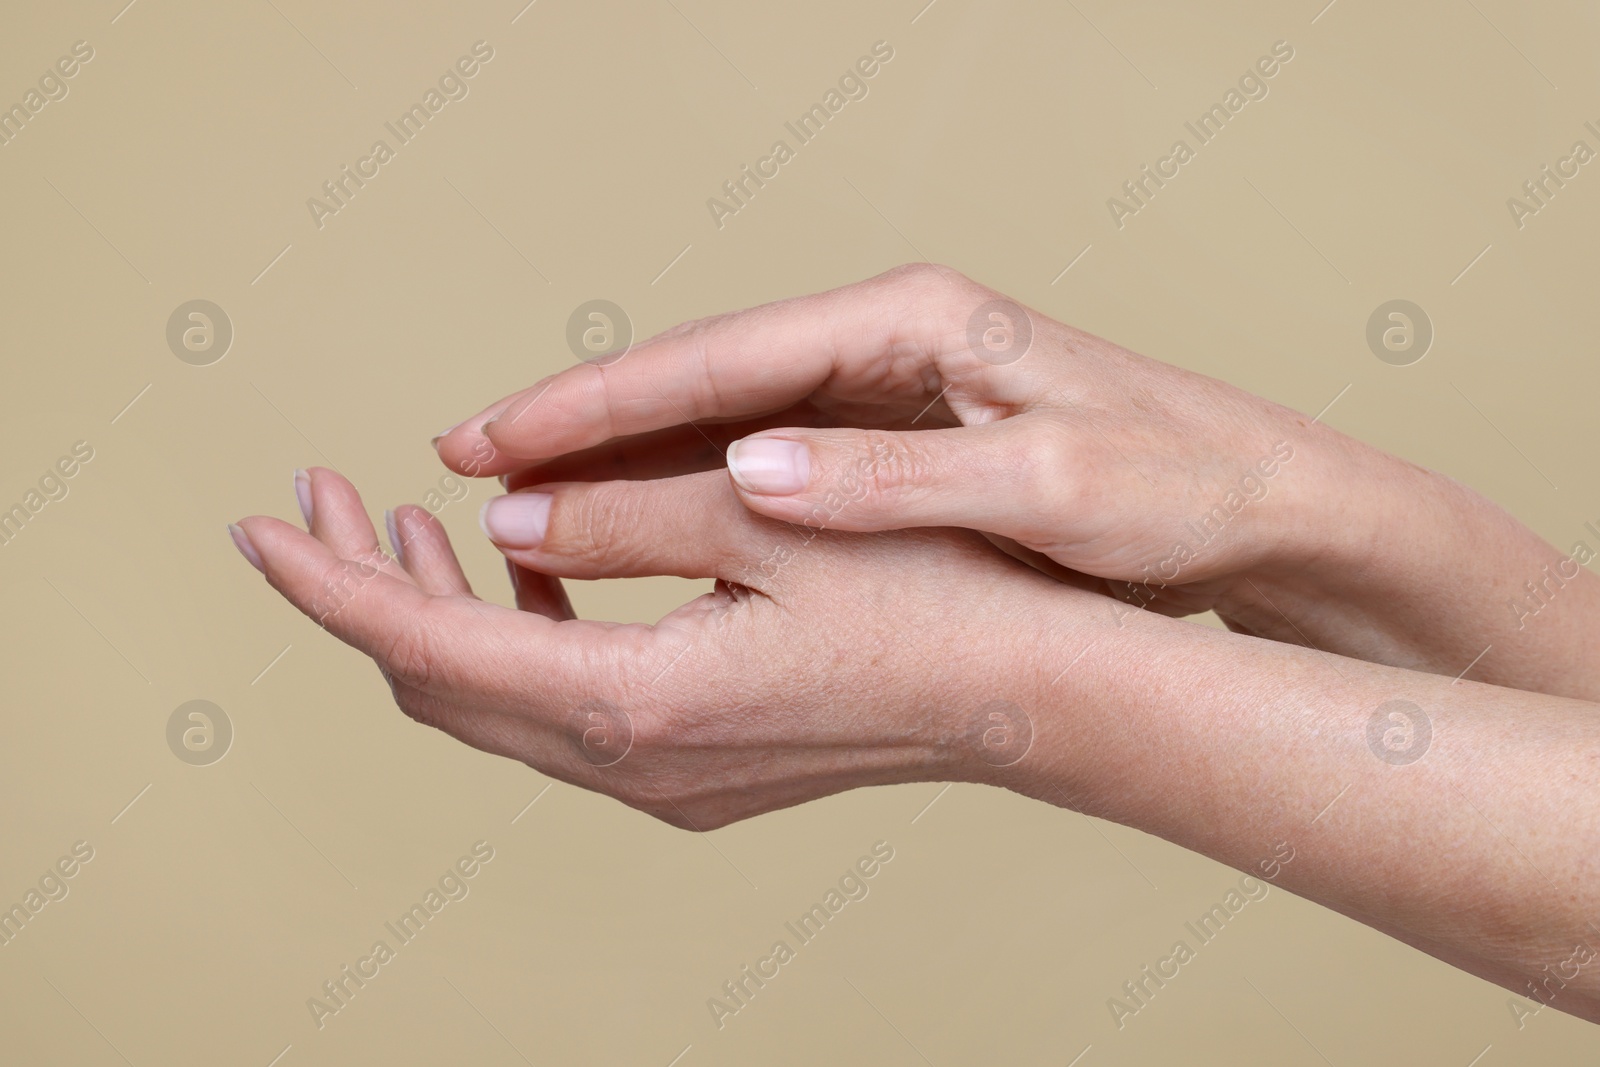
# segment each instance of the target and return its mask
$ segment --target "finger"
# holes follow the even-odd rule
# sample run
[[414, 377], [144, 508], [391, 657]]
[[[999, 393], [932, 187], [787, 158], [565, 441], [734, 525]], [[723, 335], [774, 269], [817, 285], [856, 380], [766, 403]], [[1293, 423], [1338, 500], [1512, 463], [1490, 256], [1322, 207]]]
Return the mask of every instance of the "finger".
[[941, 395], [979, 422], [1012, 412], [1034, 397], [1041, 385], [1018, 364], [996, 365], [979, 357], [968, 344], [971, 316], [996, 295], [947, 269], [921, 264], [827, 293], [792, 299], [720, 317], [647, 342], [610, 365], [580, 364], [495, 404], [435, 441], [446, 464], [461, 470], [474, 463], [482, 474], [499, 474], [516, 467], [518, 459], [543, 459], [590, 447], [607, 440], [712, 417], [748, 417], [785, 408], [826, 385], [831, 394], [858, 401], [931, 400]]
[[792, 426], [821, 426], [830, 424], [814, 405], [803, 403], [760, 418], [718, 422], [714, 421], [671, 427], [613, 441], [517, 469], [506, 477], [505, 486], [511, 491], [547, 482], [662, 479], [722, 467], [726, 448], [730, 442], [767, 429]]
[[753, 564], [777, 548], [800, 539], [800, 531], [752, 514], [740, 504], [722, 472], [709, 472], [662, 480], [591, 483], [558, 483], [490, 499], [483, 508], [480, 521], [485, 532], [507, 558], [524, 567], [564, 577], [603, 578], [673, 575], [688, 578], [717, 578], [748, 584]]
[[406, 571], [380, 547], [375, 530], [353, 485], [338, 473], [324, 468], [315, 467], [294, 472], [296, 494], [311, 534], [323, 543], [339, 558], [371, 564], [385, 574], [410, 581]]
[[559, 579], [547, 574], [525, 568], [507, 558], [506, 563], [518, 609], [537, 613], [558, 621], [575, 619], [576, 615], [564, 587]]
[[[426, 509], [406, 505], [385, 513], [389, 539], [397, 557], [424, 591], [438, 595], [473, 596], [470, 584], [450, 543], [445, 527]], [[556, 621], [574, 619], [575, 615], [558, 579], [531, 571], [521, 571], [507, 561], [518, 610], [535, 612]]]
[[564, 687], [578, 684], [567, 665], [600, 657], [611, 644], [606, 628], [580, 622], [564, 623], [562, 633], [550, 619], [462, 597], [429, 595], [407, 577], [397, 578], [368, 562], [342, 558], [319, 540], [277, 519], [253, 515], [236, 524], [270, 583], [294, 605], [346, 643], [367, 654], [395, 678], [428, 693], [509, 712], [553, 698]]
[[428, 510], [412, 505], [402, 505], [387, 512], [385, 516], [388, 538], [395, 557], [423, 591], [436, 595], [473, 596], [470, 584], [451, 545], [445, 527]]
[[[423, 590], [436, 595], [474, 596], [467, 578], [451, 545], [445, 527], [428, 510], [411, 505], [404, 505], [385, 513], [387, 533], [396, 558]], [[516, 567], [508, 562], [518, 610], [535, 612], [557, 621], [574, 619], [575, 615], [558, 579], [524, 570], [520, 579]]]
[[1026, 415], [985, 425], [934, 430], [893, 432], [838, 429], [771, 431], [733, 443], [727, 455], [731, 481], [743, 503], [752, 510], [786, 522], [847, 531], [873, 531], [928, 526], [961, 526], [1031, 543], [1048, 530], [1045, 479], [1038, 473], [1050, 465], [1034, 446]]

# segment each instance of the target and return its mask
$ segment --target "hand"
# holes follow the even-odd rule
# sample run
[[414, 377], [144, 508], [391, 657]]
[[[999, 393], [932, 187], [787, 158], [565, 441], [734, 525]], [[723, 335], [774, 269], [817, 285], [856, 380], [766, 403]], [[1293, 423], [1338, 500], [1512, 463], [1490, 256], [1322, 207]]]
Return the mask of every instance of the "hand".
[[[748, 512], [719, 472], [648, 482], [555, 485], [490, 501], [485, 516], [504, 553], [519, 565], [519, 612], [474, 598], [441, 525], [421, 507], [396, 508], [390, 528], [398, 556], [384, 554], [353, 486], [333, 471], [313, 468], [304, 482], [310, 533], [268, 516], [242, 519], [234, 537], [280, 593], [339, 638], [376, 659], [404, 712], [481, 749], [518, 759], [561, 780], [606, 793], [677, 826], [702, 830], [861, 785], [922, 780], [976, 780], [999, 772], [983, 754], [984, 708], [1016, 685], [1035, 685], [1027, 657], [1072, 641], [1071, 606], [1094, 598], [1063, 588], [963, 531], [933, 530], [871, 535], [815, 534]], [[590, 578], [657, 574], [719, 579], [716, 588], [649, 627], [573, 620], [553, 575]], [[1033, 613], [1047, 602], [1055, 622], [1047, 627]]]
[[[1600, 982], [1591, 968], [1596, 851], [1571, 844], [1600, 840], [1600, 810], [1583, 782], [1600, 757], [1600, 722], [1593, 704], [1414, 674], [1139, 613], [1119, 628], [1094, 597], [1053, 582], [959, 530], [814, 535], [744, 510], [720, 471], [644, 483], [555, 485], [490, 501], [485, 520], [502, 550], [524, 568], [583, 577], [668, 573], [719, 578], [718, 588], [650, 627], [572, 621], [549, 575], [522, 568], [518, 612], [473, 599], [441, 527], [423, 508], [397, 508], [392, 526], [403, 563], [383, 554], [352, 486], [331, 471], [312, 470], [305, 485], [312, 534], [263, 516], [242, 520], [235, 541], [290, 601], [378, 661], [406, 713], [483, 749], [521, 759], [548, 774], [617, 797], [678, 827], [702, 830], [860, 785], [921, 780], [983, 781], [1138, 827], [1323, 903], [1481, 976], [1590, 1019], [1600, 1018]], [[1431, 728], [1397, 748], [1373, 738], [1392, 702]]]
[[[511, 488], [559, 478], [656, 477], [723, 465], [748, 509], [781, 520], [852, 532], [952, 524], [986, 532], [1015, 555], [1126, 604], [1176, 616], [1214, 609], [1232, 630], [1452, 676], [1473, 665], [1473, 678], [1552, 693], [1600, 695], [1600, 674], [1574, 644], [1586, 627], [1547, 625], [1535, 640], [1506, 597], [1560, 555], [1491, 503], [1452, 481], [1361, 444], [1301, 414], [1223, 383], [1151, 360], [1025, 309], [947, 269], [918, 264], [846, 288], [683, 325], [637, 347], [613, 365], [578, 365], [487, 408], [435, 440], [443, 461], [460, 471], [475, 456], [481, 473], [507, 475]], [[1600, 585], [1585, 573], [1560, 610], [1600, 616]]]

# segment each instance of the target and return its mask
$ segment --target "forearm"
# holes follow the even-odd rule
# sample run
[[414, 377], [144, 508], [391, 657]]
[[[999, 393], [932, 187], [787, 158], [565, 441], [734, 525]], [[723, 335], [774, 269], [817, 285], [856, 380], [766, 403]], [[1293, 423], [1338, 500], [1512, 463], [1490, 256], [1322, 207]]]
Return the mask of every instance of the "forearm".
[[1298, 457], [1311, 480], [1305, 508], [1315, 517], [1296, 523], [1296, 541], [1285, 562], [1239, 590], [1233, 615], [1259, 621], [1264, 628], [1290, 619], [1300, 638], [1319, 648], [1370, 661], [1543, 693], [1600, 701], [1600, 658], [1592, 654], [1600, 623], [1600, 580], [1583, 565], [1600, 552], [1600, 532], [1583, 531], [1563, 548], [1552, 546], [1493, 502], [1454, 481], [1330, 432], [1309, 436]]
[[[1600, 805], [1591, 786], [1600, 763], [1600, 718], [1592, 704], [1394, 669], [1148, 616], [1120, 629], [1076, 633], [1065, 643], [1096, 644], [1056, 685], [1039, 684], [1034, 747], [1019, 764], [993, 772], [993, 782], [1150, 832], [1259, 877], [1284, 842], [1293, 850], [1293, 861], [1277, 870], [1277, 883], [1525, 995], [1534, 995], [1574, 1014], [1600, 1018], [1600, 871]], [[1381, 734], [1401, 724], [1384, 720], [1368, 740], [1374, 713], [1391, 700], [1413, 701], [1432, 736], [1392, 734], [1386, 749]], [[1035, 672], [1047, 682], [1080, 650], [1061, 646]]]

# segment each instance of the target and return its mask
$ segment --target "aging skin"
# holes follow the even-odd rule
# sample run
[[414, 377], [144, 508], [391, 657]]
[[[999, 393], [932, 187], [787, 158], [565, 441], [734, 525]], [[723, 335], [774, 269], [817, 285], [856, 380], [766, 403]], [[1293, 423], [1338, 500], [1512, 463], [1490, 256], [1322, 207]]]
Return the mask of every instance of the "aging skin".
[[[1453, 677], [1472, 664], [1471, 678], [1506, 686], [1600, 700], [1600, 658], [1589, 655], [1600, 609], [1600, 582], [1497, 506], [1466, 487], [1225, 383], [1161, 363], [1028, 310], [946, 268], [918, 263], [848, 287], [677, 326], [608, 367], [579, 365], [497, 402], [435, 440], [444, 463], [462, 472], [508, 476], [514, 489], [553, 479], [647, 478], [722, 467], [730, 443], [733, 461], [760, 450], [756, 483], [732, 473], [746, 506], [775, 518], [799, 522], [876, 448], [891, 447], [899, 461], [877, 466], [869, 494], [828, 518], [827, 528], [860, 531], [949, 524], [981, 530], [1077, 573], [1082, 583], [1152, 610], [1181, 616], [1213, 608], [1234, 630]], [[969, 328], [974, 311], [1002, 300], [1032, 327], [1028, 351], [1011, 362], [991, 363], [974, 352]], [[776, 488], [772, 442], [803, 444], [805, 475]], [[1252, 475], [1265, 492], [1220, 527], [1214, 514]]]
[[[1472, 491], [1229, 386], [1146, 359], [1020, 308], [1033, 340], [1020, 360], [984, 359], [968, 341], [972, 312], [1003, 298], [945, 269], [919, 265], [844, 289], [677, 327], [607, 367], [580, 365], [490, 407], [436, 440], [443, 461], [463, 473], [506, 476], [511, 492], [486, 506], [485, 527], [513, 567], [516, 611], [474, 598], [438, 521], [412, 505], [392, 513], [396, 558], [384, 554], [353, 486], [331, 470], [312, 469], [300, 484], [309, 531], [260, 515], [239, 522], [234, 538], [283, 596], [379, 664], [408, 715], [566, 781], [604, 792], [680, 827], [702, 830], [860, 785], [920, 781], [981, 781], [1138, 827], [1247, 871], [1285, 840], [1296, 853], [1278, 883], [1491, 980], [1585, 1018], [1600, 1019], [1600, 965], [1571, 966], [1577, 948], [1598, 945], [1600, 804], [1590, 787], [1600, 763], [1594, 579], [1580, 566], [1532, 617], [1506, 604], [1564, 555]], [[558, 579], [652, 575], [718, 579], [716, 589], [649, 627], [573, 620]], [[1031, 723], [1032, 745], [1001, 767], [972, 723], [998, 697]], [[1378, 744], [1397, 699], [1421, 711], [1429, 733], [1420, 760]], [[1216, 631], [1178, 618], [1210, 607], [1237, 633]]]

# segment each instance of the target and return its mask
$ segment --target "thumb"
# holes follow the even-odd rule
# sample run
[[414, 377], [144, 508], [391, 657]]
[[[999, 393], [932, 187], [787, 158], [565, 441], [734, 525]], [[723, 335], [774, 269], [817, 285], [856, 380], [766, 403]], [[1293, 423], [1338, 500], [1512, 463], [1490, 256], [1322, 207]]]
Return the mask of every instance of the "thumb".
[[1037, 470], [1043, 465], [1041, 456], [1030, 454], [1016, 418], [973, 426], [898, 432], [836, 428], [772, 430], [746, 437], [728, 446], [726, 460], [734, 486], [747, 507], [766, 516], [810, 527], [862, 532], [932, 526], [958, 526], [1014, 537], [1029, 537], [1040, 524]]

